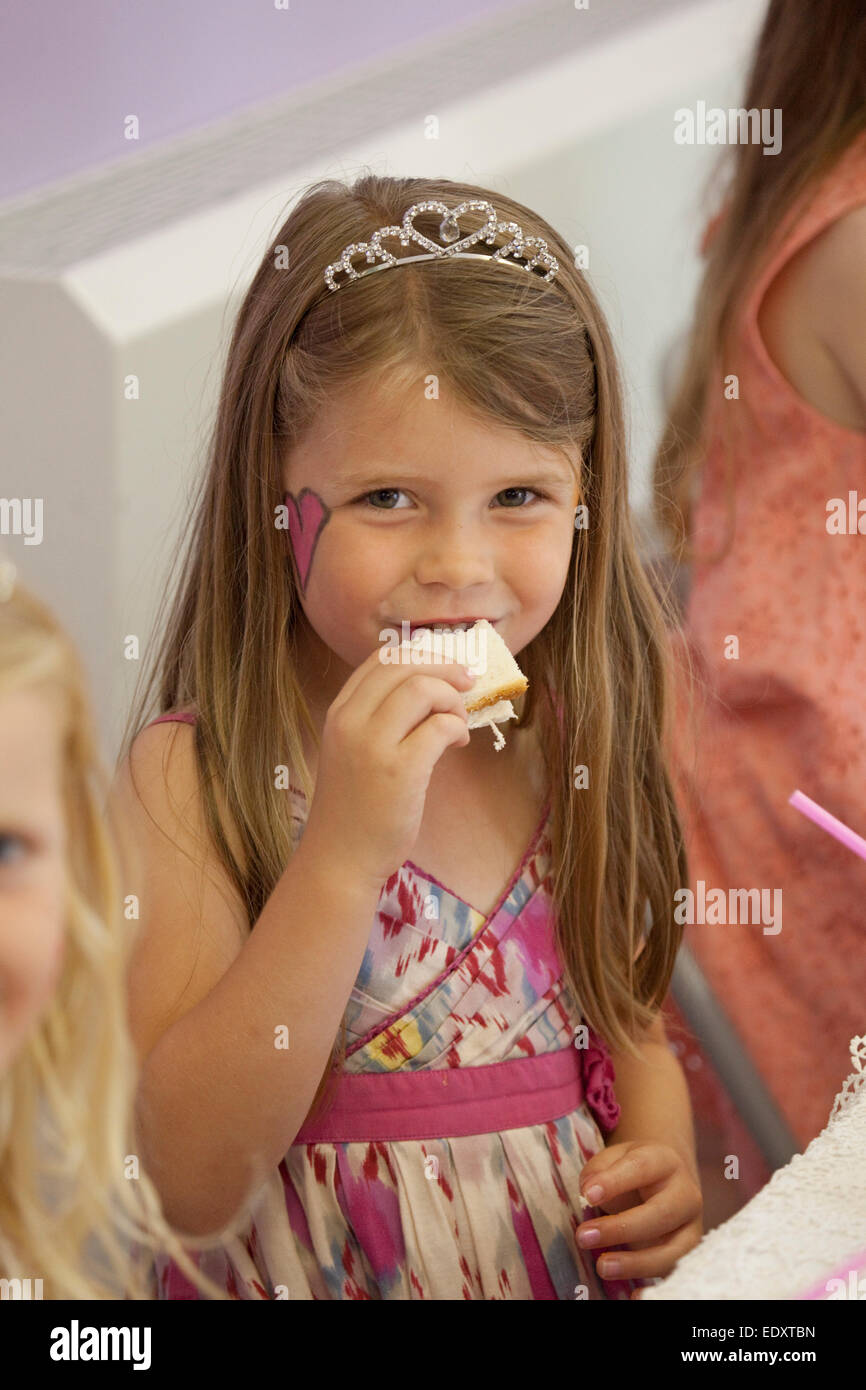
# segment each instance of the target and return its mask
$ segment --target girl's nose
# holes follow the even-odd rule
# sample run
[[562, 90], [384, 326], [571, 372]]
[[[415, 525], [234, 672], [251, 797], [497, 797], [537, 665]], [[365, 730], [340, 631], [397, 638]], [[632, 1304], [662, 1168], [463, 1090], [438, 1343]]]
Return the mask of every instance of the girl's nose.
[[483, 540], [477, 527], [455, 526], [430, 531], [424, 543], [420, 546], [415, 565], [415, 578], [420, 585], [440, 584], [455, 591], [490, 582], [497, 575], [492, 545]]

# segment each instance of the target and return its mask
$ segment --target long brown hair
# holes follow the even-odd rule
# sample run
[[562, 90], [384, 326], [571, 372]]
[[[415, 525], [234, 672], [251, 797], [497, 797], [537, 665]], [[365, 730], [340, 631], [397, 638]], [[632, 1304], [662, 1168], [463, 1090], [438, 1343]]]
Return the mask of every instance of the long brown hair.
[[[736, 371], [732, 353], [739, 312], [770, 243], [805, 192], [831, 167], [866, 126], [866, 7], [863, 0], [814, 0], [807, 6], [795, 0], [771, 0], [752, 60], [742, 105], [747, 109], [782, 110], [783, 135], [779, 154], [765, 156], [759, 143], [729, 145], [710, 177], [727, 181], [715, 233], [709, 245], [681, 378], [672, 400], [654, 467], [654, 516], [661, 538], [674, 558], [687, 564], [696, 558], [689, 539], [694, 501], [705, 444], [705, 428], [713, 393], [722, 391], [723, 375]], [[700, 559], [721, 559], [733, 541], [732, 440], [738, 423], [736, 402], [719, 412], [724, 424], [728, 533], [717, 555]], [[748, 406], [747, 393], [739, 405]]]
[[[291, 855], [290, 810], [273, 783], [274, 763], [289, 765], [310, 800], [314, 791], [302, 747], [301, 720], [315, 733], [293, 660], [292, 636], [300, 611], [294, 575], [274, 520], [285, 453], [338, 389], [372, 377], [422, 383], [432, 371], [466, 408], [579, 459], [579, 483], [590, 526], [575, 531], [573, 559], [558, 610], [520, 657], [530, 683], [521, 723], [539, 719], [552, 797], [552, 892], [557, 908], [557, 940], [566, 980], [587, 1021], [612, 1047], [632, 1051], [666, 995], [683, 929], [673, 920], [674, 890], [688, 880], [682, 838], [662, 745], [669, 711], [666, 617], [639, 560], [627, 498], [628, 474], [620, 377], [609, 332], [594, 295], [564, 239], [532, 210], [496, 192], [450, 180], [377, 177], [367, 173], [350, 186], [327, 180], [309, 188], [273, 238], [241, 306], [232, 336], [207, 471], [194, 515], [192, 544], [153, 673], [129, 721], [140, 729], [155, 685], [159, 712], [196, 707], [195, 752], [210, 831], [254, 925]], [[476, 197], [491, 200], [501, 218], [545, 239], [561, 263], [555, 283], [483, 260], [424, 262], [377, 274], [332, 294], [323, 284], [323, 268], [380, 225], [397, 225], [408, 205], [436, 198], [451, 205]], [[217, 778], [242, 841], [247, 867], [237, 864], [220, 825], [211, 783]], [[416, 217], [417, 229], [435, 239], [442, 214], [427, 212]], [[589, 766], [589, 787], [575, 788], [577, 764]], [[478, 212], [461, 217], [461, 232], [482, 225]], [[653, 927], [636, 964], [647, 916]], [[331, 1061], [342, 1064], [346, 1028]], [[562, 706], [561, 731], [550, 696]]]

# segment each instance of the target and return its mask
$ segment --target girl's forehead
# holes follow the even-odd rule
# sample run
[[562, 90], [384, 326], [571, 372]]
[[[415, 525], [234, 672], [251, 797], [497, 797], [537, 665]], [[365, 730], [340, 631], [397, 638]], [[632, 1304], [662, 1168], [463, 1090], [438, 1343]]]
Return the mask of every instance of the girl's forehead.
[[373, 476], [384, 468], [399, 471], [401, 479], [409, 484], [413, 477], [435, 481], [456, 474], [462, 477], [497, 480], [500, 473], [530, 469], [551, 486], [579, 488], [580, 461], [578, 448], [549, 445], [522, 435], [513, 425], [490, 417], [457, 397], [443, 377], [438, 379], [419, 365], [417, 379], [369, 376], [338, 388], [287, 453], [284, 466], [285, 484], [293, 491], [313, 478], [347, 486], [377, 485]]
[[0, 816], [19, 815], [22, 819], [31, 818], [46, 826], [57, 820], [64, 734], [62, 701], [54, 690], [43, 688], [13, 690], [0, 695], [0, 765], [4, 770], [0, 782]]
[[[404, 454], [408, 445], [416, 452], [422, 453], [426, 443], [441, 447], [443, 440], [484, 444], [495, 442], [498, 449], [506, 453], [525, 454], [532, 451], [562, 457], [560, 445], [550, 445], [521, 434], [512, 421], [501, 420], [472, 407], [452, 395], [429, 395], [424, 380], [419, 380], [417, 388], [392, 394], [376, 381], [336, 393], [308, 424], [292, 447], [291, 453], [298, 456], [310, 449], [331, 448], [343, 454], [348, 450], [364, 454], [372, 448], [376, 455], [398, 451]], [[566, 454], [576, 460], [578, 448], [566, 446]]]

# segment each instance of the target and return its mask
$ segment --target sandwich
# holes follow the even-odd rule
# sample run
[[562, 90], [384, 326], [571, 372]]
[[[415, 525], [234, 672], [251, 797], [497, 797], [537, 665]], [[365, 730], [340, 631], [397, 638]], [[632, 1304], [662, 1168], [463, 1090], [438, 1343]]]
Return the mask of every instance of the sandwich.
[[465, 664], [475, 679], [473, 686], [461, 696], [469, 716], [468, 725], [470, 729], [488, 726], [495, 732], [494, 746], [497, 751], [505, 746], [505, 739], [497, 725], [517, 716], [511, 701], [525, 692], [529, 683], [502, 638], [488, 620], [482, 618], [466, 631], [435, 631], [429, 628], [417, 629], [411, 639], [411, 645], [432, 652], [434, 661], [437, 654]]

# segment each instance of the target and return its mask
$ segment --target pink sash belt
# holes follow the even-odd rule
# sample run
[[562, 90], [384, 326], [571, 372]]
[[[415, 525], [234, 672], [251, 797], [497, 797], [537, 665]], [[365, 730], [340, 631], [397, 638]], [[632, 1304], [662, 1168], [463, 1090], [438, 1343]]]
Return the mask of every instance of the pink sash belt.
[[333, 1088], [334, 1100], [322, 1115], [304, 1123], [293, 1144], [369, 1142], [459, 1137], [511, 1129], [550, 1121], [565, 1116], [581, 1106], [585, 1097], [580, 1050], [570, 1046], [557, 1051], [489, 1065], [388, 1072], [342, 1073]]

